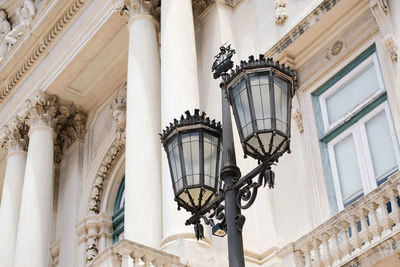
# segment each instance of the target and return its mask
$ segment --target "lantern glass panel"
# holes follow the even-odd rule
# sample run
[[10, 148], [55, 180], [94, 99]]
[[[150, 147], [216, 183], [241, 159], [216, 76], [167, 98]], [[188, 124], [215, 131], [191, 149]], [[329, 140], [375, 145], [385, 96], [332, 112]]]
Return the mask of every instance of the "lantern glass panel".
[[256, 120], [258, 130], [262, 130], [271, 129], [271, 117], [270, 98], [269, 81], [269, 77], [267, 72], [256, 74], [250, 74], [250, 81], [253, 101], [254, 103], [254, 109]]
[[179, 148], [178, 144], [177, 137], [174, 137], [168, 145], [168, 148], [169, 162], [173, 178], [173, 184], [176, 191], [176, 192], [182, 189], [183, 187], [182, 173], [180, 157], [179, 152]]
[[217, 169], [218, 160], [217, 162], [218, 153], [218, 138], [206, 132], [204, 132], [204, 184], [213, 188], [217, 187], [216, 186], [216, 178], [218, 174]]
[[243, 79], [233, 88], [232, 93], [233, 100], [239, 117], [240, 127], [242, 131], [244, 138], [246, 138], [253, 133], [253, 128], [252, 124], [250, 108], [249, 103], [249, 99], [248, 99], [246, 83], [245, 79]]
[[273, 81], [274, 79], [274, 89], [275, 103], [276, 125], [276, 129], [286, 134], [288, 134], [288, 110], [289, 94], [289, 90], [288, 83], [281, 79], [281, 78], [274, 76]]
[[187, 186], [196, 185], [200, 183], [200, 154], [199, 131], [187, 133], [182, 133], [181, 137], [182, 141], [183, 156], [185, 164], [185, 170], [186, 176]]

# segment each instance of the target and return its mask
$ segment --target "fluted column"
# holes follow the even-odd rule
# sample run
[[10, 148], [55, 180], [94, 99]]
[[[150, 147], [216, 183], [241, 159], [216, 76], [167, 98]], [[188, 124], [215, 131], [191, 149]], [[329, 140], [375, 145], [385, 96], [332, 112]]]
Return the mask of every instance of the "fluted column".
[[33, 99], [27, 101], [27, 110], [19, 117], [27, 120], [30, 125], [29, 136], [30, 140], [29, 142], [21, 204], [18, 228], [17, 241], [14, 265], [16, 267], [39, 267], [48, 266], [50, 239], [53, 191], [53, 176], [54, 144], [55, 133], [53, 128], [56, 124], [57, 104], [57, 100], [55, 96], [48, 96], [38, 92]]
[[162, 232], [161, 220], [162, 216], [161, 203], [161, 155], [159, 135], [161, 127], [160, 92], [160, 63], [158, 41], [158, 22], [155, 17], [159, 15], [158, 1], [126, 0], [117, 3], [116, 7], [121, 14], [129, 16], [129, 45], [127, 89], [126, 158], [125, 191], [125, 238], [152, 247], [159, 248]]
[[[179, 1], [162, 1], [161, 10], [161, 101], [162, 125], [166, 126], [176, 118], [179, 119], [180, 115], [187, 110], [193, 110], [200, 107], [200, 102], [198, 84], [198, 77], [193, 17], [191, 0], [181, 0]], [[188, 235], [183, 235], [183, 233], [193, 233], [193, 227], [185, 227], [184, 223], [190, 214], [183, 211], [177, 211], [177, 204], [173, 201], [174, 198], [167, 158], [163, 152], [162, 165], [163, 227], [163, 243]]]
[[3, 127], [3, 131], [0, 137], [0, 145], [4, 148], [8, 150], [7, 157], [7, 162], [0, 209], [0, 266], [2, 267], [13, 266], [16, 242], [18, 222], [22, 190], [24, 178], [26, 159], [27, 137], [27, 126], [17, 119], [10, 124]]

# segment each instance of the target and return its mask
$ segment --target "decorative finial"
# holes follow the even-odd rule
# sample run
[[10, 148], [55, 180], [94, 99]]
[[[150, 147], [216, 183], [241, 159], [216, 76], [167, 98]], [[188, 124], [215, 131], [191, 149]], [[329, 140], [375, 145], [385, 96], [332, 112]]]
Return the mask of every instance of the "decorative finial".
[[227, 72], [227, 71], [233, 67], [233, 61], [231, 60], [234, 54], [236, 53], [235, 50], [230, 48], [231, 44], [224, 46], [223, 44], [220, 48], [220, 52], [215, 56], [215, 60], [212, 67], [212, 72], [214, 72], [214, 76], [213, 74], [214, 79], [218, 79], [222, 74]]

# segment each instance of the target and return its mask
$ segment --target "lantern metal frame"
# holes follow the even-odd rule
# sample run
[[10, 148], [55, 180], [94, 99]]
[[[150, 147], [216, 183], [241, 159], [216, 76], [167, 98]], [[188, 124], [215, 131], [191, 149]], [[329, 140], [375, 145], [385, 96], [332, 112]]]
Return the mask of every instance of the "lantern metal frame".
[[[220, 53], [215, 56], [215, 61], [212, 67], [214, 80], [223, 77], [220, 85], [222, 96], [222, 132], [223, 148], [220, 178], [224, 183], [223, 189], [209, 202], [196, 210], [191, 210], [178, 201], [178, 208], [183, 207], [192, 212], [192, 216], [186, 221], [185, 225], [194, 225], [195, 232], [197, 239], [203, 238], [203, 227], [200, 220], [213, 227], [213, 231], [219, 231], [218, 236], [223, 236], [223, 231], [227, 232], [229, 261], [229, 267], [245, 267], [242, 231], [246, 218], [241, 213], [241, 209], [247, 209], [254, 203], [259, 188], [268, 184], [269, 188], [273, 188], [275, 176], [271, 168], [285, 152], [290, 152], [290, 119], [291, 101], [296, 83], [296, 73], [289, 68], [261, 55], [256, 61], [251, 55], [248, 62], [242, 61], [230, 74], [226, 72], [233, 67], [232, 58], [235, 52], [229, 45], [220, 47]], [[271, 153], [258, 154], [250, 153], [245, 147], [247, 139], [239, 132], [245, 156], [251, 156], [259, 161], [259, 165], [242, 177], [238, 166], [237, 168], [231, 116], [229, 90], [236, 82], [247, 75], [266, 71], [271, 72], [270, 78], [277, 74], [280, 79], [287, 80], [290, 92], [288, 103], [287, 134], [285, 140], [288, 146], [281, 150], [277, 149]], [[176, 119], [161, 136], [163, 144], [168, 133], [175, 132], [179, 123]], [[237, 111], [233, 107], [233, 111], [239, 130], [240, 127]], [[197, 123], [193, 121], [192, 126]], [[283, 135], [283, 132], [276, 132]]]
[[[203, 111], [200, 115], [200, 110], [196, 109], [192, 115], [189, 110], [185, 112], [186, 116], [182, 115], [179, 121], [175, 119], [173, 125], [172, 123], [160, 134], [162, 143], [168, 159], [170, 172], [172, 180], [175, 200], [178, 204], [178, 209], [183, 208], [190, 212], [194, 213], [210, 202], [220, 190], [219, 170], [218, 169], [221, 159], [222, 133], [221, 123], [209, 119]], [[190, 133], [198, 133], [199, 157], [199, 183], [191, 185], [188, 185], [185, 160], [184, 157], [182, 135]], [[205, 183], [204, 158], [204, 134], [206, 133], [218, 139], [214, 183], [213, 187]], [[168, 151], [168, 146], [176, 138], [179, 151], [180, 170], [182, 177], [181, 177], [183, 185], [181, 189], [177, 189], [171, 164], [170, 154]], [[200, 195], [199, 199], [194, 199], [190, 192], [190, 189], [197, 189], [200, 188]], [[183, 193], [187, 194], [192, 205], [187, 204], [184, 199], [179, 196]], [[212, 192], [205, 200], [202, 205], [205, 190], [206, 189]], [[198, 200], [198, 205], [194, 204]]]

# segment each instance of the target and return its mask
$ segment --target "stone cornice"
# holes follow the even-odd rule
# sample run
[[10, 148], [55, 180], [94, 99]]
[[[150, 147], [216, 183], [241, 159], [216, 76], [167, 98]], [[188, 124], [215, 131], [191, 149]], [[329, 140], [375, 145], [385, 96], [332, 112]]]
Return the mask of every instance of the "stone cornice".
[[0, 102], [1, 104], [4, 100], [12, 91], [23, 77], [34, 65], [45, 52], [54, 41], [56, 38], [82, 7], [87, 0], [76, 0], [64, 14], [57, 22], [48, 32], [43, 38], [43, 40], [37, 47], [24, 64], [16, 70], [16, 72], [10, 77], [7, 80], [4, 84], [4, 86], [0, 87]]
[[131, 19], [139, 15], [149, 15], [153, 16], [157, 20], [161, 19], [160, 18], [161, 4], [161, 0], [113, 0], [114, 4], [115, 11], [122, 16], [127, 16]]

